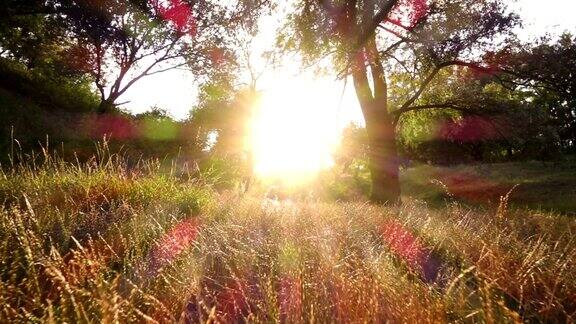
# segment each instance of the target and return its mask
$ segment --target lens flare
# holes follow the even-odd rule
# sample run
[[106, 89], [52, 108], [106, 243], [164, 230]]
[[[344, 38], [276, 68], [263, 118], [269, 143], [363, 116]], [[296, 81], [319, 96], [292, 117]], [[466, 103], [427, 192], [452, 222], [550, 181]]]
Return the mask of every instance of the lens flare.
[[306, 180], [315, 175], [321, 170], [329, 167], [333, 164], [332, 153], [338, 142], [339, 132], [333, 107], [324, 100], [330, 92], [312, 80], [300, 81], [284, 81], [274, 88], [264, 92], [252, 121], [250, 143], [254, 158], [254, 172], [262, 178], [280, 180], [286, 183], [300, 182]]

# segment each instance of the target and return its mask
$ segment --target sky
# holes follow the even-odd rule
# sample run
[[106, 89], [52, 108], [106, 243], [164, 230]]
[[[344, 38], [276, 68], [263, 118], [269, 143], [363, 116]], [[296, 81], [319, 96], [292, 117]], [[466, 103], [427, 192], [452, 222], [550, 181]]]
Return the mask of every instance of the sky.
[[[181, 70], [173, 70], [141, 79], [130, 88], [119, 101], [122, 102], [129, 101], [122, 107], [133, 113], [144, 112], [154, 106], [166, 109], [172, 116], [178, 119], [186, 118], [196, 99], [197, 91], [194, 76], [188, 72]], [[530, 40], [541, 36], [545, 33], [558, 34], [568, 30], [576, 35], [576, 0], [510, 0], [510, 9], [519, 14], [523, 21], [523, 26], [518, 32], [522, 40]], [[345, 86], [344, 81], [335, 81], [334, 77], [327, 76], [317, 80], [317, 86], [326, 97], [333, 98], [325, 103], [333, 114], [327, 117], [331, 120], [335, 119], [337, 124], [342, 127], [351, 122], [361, 123], [362, 117], [350, 83]], [[311, 92], [310, 85], [301, 84], [298, 79], [299, 70], [295, 66], [284, 70], [271, 72], [267, 71], [258, 82], [259, 90], [270, 91], [275, 91], [267, 88], [274, 85], [280, 74], [283, 80], [281, 86], [288, 86], [294, 91], [301, 91], [305, 96]], [[256, 39], [256, 52], [268, 46], [273, 46], [274, 40], [274, 28], [262, 28], [263, 32]], [[263, 19], [263, 26], [275, 25], [277, 19], [271, 16]]]

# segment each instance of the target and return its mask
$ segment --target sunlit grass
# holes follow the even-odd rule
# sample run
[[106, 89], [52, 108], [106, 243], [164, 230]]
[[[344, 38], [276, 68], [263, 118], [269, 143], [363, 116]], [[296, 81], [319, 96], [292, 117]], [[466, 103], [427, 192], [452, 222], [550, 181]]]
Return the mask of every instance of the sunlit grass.
[[0, 193], [3, 206], [0, 212], [0, 322], [29, 321], [177, 321], [187, 318], [193, 321], [218, 320], [224, 322], [247, 320], [254, 322], [370, 322], [511, 321], [526, 320], [563, 322], [574, 320], [576, 305], [573, 297], [576, 290], [576, 246], [573, 240], [576, 224], [573, 218], [548, 213], [508, 210], [503, 204], [498, 211], [477, 211], [452, 202], [439, 209], [431, 209], [421, 202], [408, 200], [403, 207], [386, 208], [360, 202], [339, 203], [321, 202], [313, 198], [280, 201], [226, 191], [219, 193], [211, 189], [209, 179], [184, 179], [150, 161], [128, 169], [119, 157], [111, 157], [85, 164], [67, 164], [58, 160], [40, 163], [35, 167], [26, 165], [4, 172], [0, 180]]

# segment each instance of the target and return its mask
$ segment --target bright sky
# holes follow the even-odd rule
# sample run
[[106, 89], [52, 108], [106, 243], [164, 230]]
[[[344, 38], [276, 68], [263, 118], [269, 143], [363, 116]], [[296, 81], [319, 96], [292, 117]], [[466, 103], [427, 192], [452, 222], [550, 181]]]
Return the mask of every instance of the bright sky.
[[[192, 75], [184, 71], [174, 70], [144, 78], [127, 91], [119, 101], [129, 101], [124, 107], [135, 113], [143, 112], [155, 105], [166, 109], [175, 117], [179, 119], [185, 119], [196, 98], [196, 86]], [[510, 5], [512, 9], [520, 14], [524, 21], [524, 26], [520, 32], [521, 37], [526, 40], [543, 35], [546, 31], [556, 35], [566, 30], [576, 33], [576, 0], [518, 0]], [[342, 96], [344, 83], [334, 81], [333, 77], [323, 77], [318, 83], [318, 88], [329, 95], [322, 110], [328, 108], [327, 117], [332, 112], [331, 120], [336, 119], [336, 123], [340, 126], [346, 125], [351, 121], [358, 122], [362, 120], [358, 105], [354, 95], [352, 87], [349, 83]], [[273, 34], [274, 28], [263, 28], [264, 32], [257, 41], [259, 47], [273, 46], [274, 35]], [[277, 78], [278, 72], [265, 74], [259, 81], [258, 85], [261, 90], [275, 90], [269, 88]], [[292, 89], [297, 89], [299, 82], [296, 77], [299, 71], [295, 69], [291, 71], [284, 71], [285, 79], [281, 85], [291, 84]], [[264, 25], [274, 25], [276, 21], [271, 17], [264, 20]]]

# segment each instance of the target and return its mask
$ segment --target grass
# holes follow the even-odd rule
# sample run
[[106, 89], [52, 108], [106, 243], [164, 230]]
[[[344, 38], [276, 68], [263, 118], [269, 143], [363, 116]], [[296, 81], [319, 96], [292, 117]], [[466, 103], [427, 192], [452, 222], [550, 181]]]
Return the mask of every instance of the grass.
[[403, 207], [381, 207], [362, 202], [323, 202], [312, 197], [282, 201], [265, 199], [253, 194], [241, 195], [233, 190], [217, 192], [211, 182], [201, 177], [189, 180], [155, 162], [144, 162], [127, 167], [119, 156], [101, 156], [85, 164], [72, 164], [49, 158], [40, 163], [9, 168], [0, 178], [0, 322], [128, 322], [200, 322], [335, 322], [515, 322], [524, 321], [569, 322], [576, 318], [576, 246], [573, 239], [576, 228], [575, 219], [561, 214], [536, 210], [508, 208], [509, 200], [503, 198], [496, 209], [479, 209], [449, 201], [441, 208], [431, 208], [423, 201], [407, 199]]
[[498, 205], [501, 197], [514, 187], [510, 195], [510, 205], [517, 208], [528, 208], [538, 210], [561, 212], [565, 214], [576, 215], [576, 164], [573, 159], [567, 161], [552, 163], [545, 163], [537, 161], [523, 162], [465, 165], [450, 167], [443, 167], [422, 165], [406, 170], [403, 175], [403, 187], [408, 195], [443, 205], [446, 198], [456, 199], [463, 203], [474, 205]]

